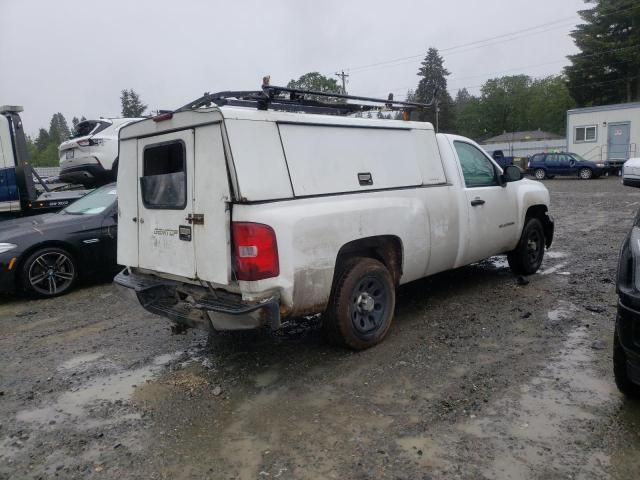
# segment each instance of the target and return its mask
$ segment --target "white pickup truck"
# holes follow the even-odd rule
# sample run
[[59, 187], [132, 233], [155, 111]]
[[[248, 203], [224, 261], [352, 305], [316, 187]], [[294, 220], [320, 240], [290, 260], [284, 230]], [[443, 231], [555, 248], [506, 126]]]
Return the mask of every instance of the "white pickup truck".
[[269, 325], [276, 330], [284, 318], [323, 313], [323, 327], [330, 341], [355, 349], [364, 349], [382, 341], [392, 323], [396, 286], [498, 254], [507, 254], [512, 271], [530, 275], [538, 269], [553, 237], [554, 223], [548, 214], [549, 192], [540, 182], [523, 179], [518, 167], [500, 168], [474, 141], [454, 135], [436, 134], [430, 123], [356, 118], [279, 110], [327, 111], [312, 101], [293, 108], [300, 94], [291, 94], [288, 101], [270, 91], [266, 101], [258, 95], [213, 95], [176, 111], [129, 125], [120, 130], [118, 263], [127, 267], [114, 281], [134, 293], [145, 309], [184, 325], [217, 330], [249, 329]]

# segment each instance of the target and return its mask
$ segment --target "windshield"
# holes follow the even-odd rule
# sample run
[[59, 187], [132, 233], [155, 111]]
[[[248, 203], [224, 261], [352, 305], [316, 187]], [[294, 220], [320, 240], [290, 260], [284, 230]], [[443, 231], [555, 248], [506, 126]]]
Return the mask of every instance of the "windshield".
[[76, 201], [61, 211], [60, 214], [85, 215], [93, 215], [101, 213], [113, 205], [117, 199], [116, 184], [110, 184], [97, 189]]
[[573, 153], [570, 155], [577, 161], [587, 161], [584, 158], [577, 154]]

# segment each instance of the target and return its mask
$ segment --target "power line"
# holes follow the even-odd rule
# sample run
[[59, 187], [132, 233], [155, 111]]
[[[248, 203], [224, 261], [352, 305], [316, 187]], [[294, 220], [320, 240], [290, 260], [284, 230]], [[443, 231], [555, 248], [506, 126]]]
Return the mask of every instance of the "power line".
[[[443, 52], [449, 52], [462, 49], [466, 47], [473, 47], [454, 53], [461, 53], [478, 48], [489, 46], [524, 37], [537, 34], [544, 33], [548, 31], [569, 26], [564, 23], [570, 20], [579, 20], [579, 17], [571, 16], [516, 31], [503, 34], [467, 43], [445, 48], [438, 51]], [[400, 65], [408, 61], [423, 57], [426, 54], [422, 53], [421, 54], [408, 56], [355, 67], [347, 69], [350, 73], [357, 73], [374, 68], [388, 65], [391, 66]], [[616, 14], [624, 13], [635, 9], [640, 8], [639, 4], [634, 6], [614, 11], [603, 15], [599, 15], [598, 18], [604, 18]], [[541, 30], [540, 29], [544, 27], [552, 27]], [[504, 39], [499, 41], [494, 40]]]
[[[483, 43], [502, 38], [515, 35], [522, 36], [527, 36], [519, 34], [534, 30], [559, 23], [566, 22], [570, 19], [578, 19], [574, 16], [552, 22], [550, 22], [525, 29], [479, 40], [459, 45], [449, 47], [438, 50], [441, 52], [445, 52]], [[366, 65], [349, 68], [347, 70], [351, 73], [361, 70], [388, 64], [407, 60], [411, 60], [424, 57], [424, 52], [419, 54], [398, 58]], [[553, 28], [565, 27], [567, 25], [560, 25]], [[543, 33], [541, 32], [536, 32], [531, 34]], [[512, 38], [507, 39], [511, 40]]]

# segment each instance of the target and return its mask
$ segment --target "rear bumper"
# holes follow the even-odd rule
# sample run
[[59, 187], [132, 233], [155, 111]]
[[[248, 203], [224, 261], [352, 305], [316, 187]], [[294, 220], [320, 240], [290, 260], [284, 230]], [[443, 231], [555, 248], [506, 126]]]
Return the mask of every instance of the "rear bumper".
[[616, 327], [621, 345], [625, 353], [627, 360], [627, 372], [630, 380], [636, 384], [640, 385], [640, 312], [625, 305], [619, 300], [618, 307], [617, 323]]
[[243, 302], [240, 295], [232, 294], [219, 290], [211, 290], [207, 288], [138, 273], [125, 269], [114, 278], [114, 283], [129, 295], [134, 296], [147, 311], [157, 315], [166, 317], [178, 324], [208, 330], [245, 330], [259, 328], [268, 324], [274, 330], [280, 328], [279, 300], [275, 296], [258, 303], [252, 304]]
[[104, 169], [100, 163], [93, 163], [92, 164], [88, 164], [63, 168], [60, 172], [59, 177], [61, 181], [69, 183], [80, 183], [91, 182], [100, 179], [107, 179], [111, 177], [111, 172]]

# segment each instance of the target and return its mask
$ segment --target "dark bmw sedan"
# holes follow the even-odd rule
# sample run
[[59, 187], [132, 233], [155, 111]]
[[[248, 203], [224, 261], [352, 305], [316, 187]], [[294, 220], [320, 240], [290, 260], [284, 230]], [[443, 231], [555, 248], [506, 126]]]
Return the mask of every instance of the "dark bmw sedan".
[[117, 218], [117, 196], [115, 184], [110, 184], [93, 191], [57, 213], [22, 218], [0, 222], [0, 293], [24, 293], [41, 297], [51, 297], [67, 293], [80, 278], [115, 271], [116, 265]]
[[630, 397], [640, 399], [640, 210], [635, 217], [634, 225], [624, 241], [620, 254], [618, 267], [617, 280], [618, 306], [614, 338], [613, 354], [614, 374], [616, 383], [621, 392]]

